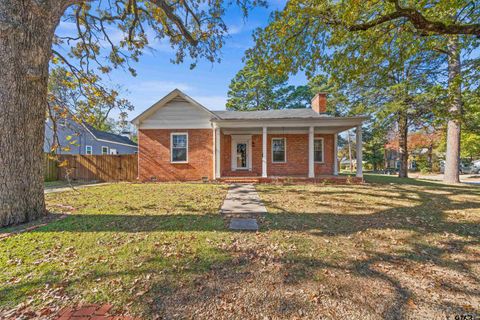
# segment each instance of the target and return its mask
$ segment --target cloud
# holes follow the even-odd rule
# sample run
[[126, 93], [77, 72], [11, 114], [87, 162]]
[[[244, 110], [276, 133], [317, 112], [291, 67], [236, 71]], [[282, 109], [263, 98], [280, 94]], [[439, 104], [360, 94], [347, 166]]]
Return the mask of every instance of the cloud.
[[235, 35], [247, 32], [251, 32], [262, 25], [257, 21], [245, 21], [238, 23], [234, 23], [227, 25], [228, 33], [230, 35]]
[[233, 35], [241, 33], [243, 30], [245, 25], [244, 24], [242, 25], [232, 25], [228, 26], [228, 33], [231, 35]]

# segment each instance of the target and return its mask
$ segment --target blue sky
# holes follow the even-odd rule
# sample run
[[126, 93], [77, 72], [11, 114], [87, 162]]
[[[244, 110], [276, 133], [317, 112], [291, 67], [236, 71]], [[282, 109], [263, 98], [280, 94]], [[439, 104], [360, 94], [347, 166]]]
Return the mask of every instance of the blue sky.
[[[188, 62], [177, 65], [170, 62], [174, 52], [169, 45], [158, 41], [151, 46], [157, 50], [146, 52], [134, 66], [138, 73], [137, 77], [133, 77], [127, 72], [120, 70], [114, 71], [110, 76], [111, 84], [118, 84], [128, 91], [122, 94], [134, 104], [135, 110], [129, 114], [129, 119], [133, 119], [137, 115], [149, 107], [173, 89], [177, 88], [183, 91], [207, 107], [213, 110], [220, 110], [225, 108], [229, 83], [234, 76], [242, 67], [242, 58], [245, 52], [253, 43], [251, 34], [255, 28], [266, 26], [269, 15], [274, 9], [282, 9], [285, 4], [285, 0], [270, 1], [268, 8], [255, 8], [245, 20], [237, 7], [229, 8], [224, 18], [230, 33], [221, 52], [222, 62], [213, 64], [205, 60], [200, 61], [194, 70], [190, 70]], [[56, 33], [67, 33], [73, 25], [62, 22]], [[291, 82], [297, 84], [304, 82], [302, 75], [292, 78]]]

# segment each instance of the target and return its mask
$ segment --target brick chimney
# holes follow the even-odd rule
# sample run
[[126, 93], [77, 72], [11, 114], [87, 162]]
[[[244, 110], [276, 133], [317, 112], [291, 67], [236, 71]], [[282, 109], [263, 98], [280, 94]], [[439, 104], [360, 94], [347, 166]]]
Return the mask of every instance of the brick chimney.
[[313, 98], [311, 102], [311, 106], [314, 111], [318, 113], [326, 113], [327, 111], [327, 93], [321, 92], [322, 93], [317, 93]]

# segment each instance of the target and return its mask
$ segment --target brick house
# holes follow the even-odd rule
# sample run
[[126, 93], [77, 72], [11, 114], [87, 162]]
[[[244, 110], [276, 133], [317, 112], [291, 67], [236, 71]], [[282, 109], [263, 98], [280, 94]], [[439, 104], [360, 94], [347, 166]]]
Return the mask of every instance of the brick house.
[[[277, 178], [316, 179], [343, 179], [338, 177], [337, 142], [337, 134], [356, 126], [358, 163], [362, 163], [361, 123], [367, 118], [362, 116], [348, 117], [334, 117], [326, 114], [326, 94], [317, 94], [312, 100], [312, 108], [258, 111], [212, 111], [206, 108], [179, 90], [175, 89], [132, 121], [138, 129], [138, 164], [140, 181], [176, 181], [226, 179], [252, 179], [265, 180]], [[357, 170], [357, 179], [362, 180], [362, 170], [361, 165]]]

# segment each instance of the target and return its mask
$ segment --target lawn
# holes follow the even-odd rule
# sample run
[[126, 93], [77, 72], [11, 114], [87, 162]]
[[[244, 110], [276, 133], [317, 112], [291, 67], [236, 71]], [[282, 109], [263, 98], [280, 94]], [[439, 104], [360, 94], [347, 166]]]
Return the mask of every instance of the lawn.
[[226, 191], [226, 186], [211, 184], [115, 184], [47, 195], [48, 209], [58, 214], [68, 211], [68, 217], [32, 231], [16, 235], [0, 241], [0, 309], [7, 310], [21, 305], [36, 311], [46, 307], [54, 309], [80, 302], [112, 303], [117, 310], [148, 319], [156, 315], [165, 318], [239, 319], [292, 318], [372, 319], [437, 318], [480, 311], [480, 188], [472, 186], [448, 186], [438, 183], [371, 175], [363, 185], [258, 185], [257, 189], [270, 213], [260, 219], [262, 230], [258, 233], [229, 232], [218, 211]]

